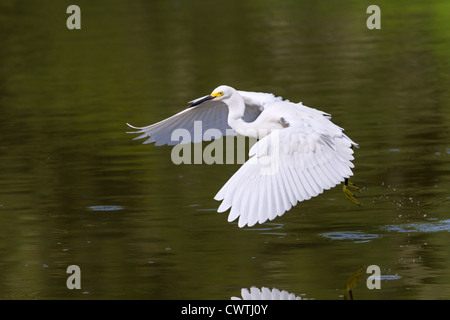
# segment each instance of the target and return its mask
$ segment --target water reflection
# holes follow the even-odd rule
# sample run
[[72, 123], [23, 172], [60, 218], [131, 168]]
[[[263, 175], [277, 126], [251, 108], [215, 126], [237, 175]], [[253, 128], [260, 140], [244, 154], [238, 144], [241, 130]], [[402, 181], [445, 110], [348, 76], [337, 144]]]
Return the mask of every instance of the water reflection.
[[299, 300], [306, 299], [291, 293], [290, 293], [285, 290], [280, 290], [276, 288], [270, 289], [266, 287], [263, 287], [260, 289], [256, 287], [251, 287], [249, 291], [246, 287], [241, 289], [241, 297], [234, 297], [236, 296], [231, 297], [231, 300]]
[[[335, 299], [350, 269], [369, 262], [379, 265], [385, 275], [381, 290], [367, 290], [361, 285], [355, 289], [357, 299], [446, 299], [450, 296], [449, 241], [449, 160], [450, 86], [449, 67], [450, 37], [448, 1], [383, 2], [382, 19], [386, 22], [380, 31], [369, 31], [365, 26], [366, 10], [359, 0], [341, 2], [238, 0], [224, 1], [221, 15], [212, 15], [209, 1], [164, 1], [76, 1], [82, 11], [82, 31], [69, 32], [65, 26], [67, 4], [61, 2], [31, 1], [0, 1], [0, 165], [0, 282], [0, 298], [35, 299], [133, 299], [218, 299], [235, 295], [241, 284], [272, 284], [289, 289], [291, 283], [301, 283], [301, 290], [319, 299]], [[170, 148], [136, 148], [124, 130], [125, 122], [140, 124], [153, 123], [181, 109], [179, 101], [189, 101], [196, 92], [203, 92], [224, 82], [251, 91], [272, 92], [313, 107], [323, 107], [362, 147], [356, 151], [355, 183], [365, 188], [359, 199], [363, 206], [355, 210], [343, 197], [338, 187], [278, 218], [276, 223], [241, 230], [216, 213], [217, 203], [210, 197], [238, 168], [231, 166], [174, 166], [170, 160]], [[82, 271], [82, 291], [68, 290], [65, 285], [67, 265], [78, 264]]]

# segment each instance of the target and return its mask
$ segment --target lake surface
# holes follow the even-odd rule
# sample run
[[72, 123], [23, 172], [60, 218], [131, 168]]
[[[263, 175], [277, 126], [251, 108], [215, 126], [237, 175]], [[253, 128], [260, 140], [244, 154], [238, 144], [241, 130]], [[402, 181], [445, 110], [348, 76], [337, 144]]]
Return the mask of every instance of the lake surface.
[[[368, 1], [281, 1], [226, 1], [218, 5], [208, 1], [76, 1], [81, 9], [81, 30], [67, 30], [67, 3], [10, 0], [0, 3], [0, 245], [0, 299], [228, 299], [239, 296], [242, 288], [260, 287], [277, 288], [306, 298], [340, 300], [346, 281], [362, 265], [362, 278], [353, 292], [354, 299], [450, 299], [450, 131], [450, 3], [446, 1], [377, 1], [381, 9], [381, 30], [369, 30], [366, 26]], [[269, 92], [330, 113], [334, 122], [361, 146], [355, 153], [353, 182], [361, 188], [359, 207], [345, 199], [340, 186], [302, 203], [275, 220], [249, 228], [227, 222], [227, 213], [216, 213], [219, 203], [212, 198], [240, 165], [174, 165], [171, 160], [172, 147], [148, 145], [132, 140], [125, 123], [144, 127], [184, 109], [189, 101], [207, 94], [221, 83], [243, 90]], [[81, 289], [68, 290], [66, 283], [69, 265], [79, 265], [81, 272]], [[380, 266], [382, 288], [369, 290], [366, 283], [369, 265]]]

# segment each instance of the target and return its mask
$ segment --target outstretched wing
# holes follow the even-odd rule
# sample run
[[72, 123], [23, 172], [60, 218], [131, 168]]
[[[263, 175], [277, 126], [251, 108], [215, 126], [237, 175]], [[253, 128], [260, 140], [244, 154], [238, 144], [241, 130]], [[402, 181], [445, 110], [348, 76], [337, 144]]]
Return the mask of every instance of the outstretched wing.
[[315, 129], [308, 119], [304, 119], [293, 126], [280, 130], [276, 130], [256, 143], [250, 151], [251, 158], [232, 176], [215, 196], [215, 200], [222, 201], [217, 212], [223, 212], [231, 208], [228, 221], [232, 221], [239, 218], [238, 227], [251, 226], [257, 223], [264, 223], [267, 219], [271, 220], [289, 210], [299, 202], [309, 199], [338, 184], [353, 174], [351, 170], [353, 157], [352, 145], [355, 145], [342, 131], [335, 126], [328, 132]]
[[[138, 130], [130, 133], [141, 133], [136, 139], [148, 138], [143, 143], [151, 143], [155, 142], [155, 145], [174, 145], [180, 143], [199, 142], [203, 140], [208, 141], [212, 139], [204, 136], [205, 131], [212, 128], [220, 130], [222, 135], [233, 135], [237, 134], [230, 128], [227, 121], [228, 115], [228, 108], [226, 104], [220, 101], [210, 100], [202, 103], [194, 107], [186, 109], [166, 119], [154, 124], [144, 127], [137, 127], [127, 124], [132, 128]], [[246, 107], [243, 119], [247, 122], [252, 122], [259, 116], [265, 105], [272, 102], [282, 100], [280, 98], [268, 93], [238, 91], [244, 100]], [[190, 134], [191, 140], [172, 140], [172, 133], [177, 129], [186, 129]], [[190, 102], [194, 102], [205, 98], [203, 97]]]
[[204, 132], [211, 128], [219, 129], [222, 135], [234, 134], [227, 122], [228, 112], [228, 108], [223, 102], [210, 100], [191, 108], [186, 109], [166, 119], [151, 125], [144, 127], [135, 127], [128, 124], [132, 128], [138, 130], [131, 133], [139, 133], [142, 134], [133, 139], [137, 139], [148, 138], [144, 143], [151, 143], [155, 142], [155, 145], [174, 145], [181, 142], [178, 140], [172, 140], [172, 133], [177, 129], [185, 129], [190, 133], [191, 141], [182, 140], [183, 143], [193, 142], [196, 143], [203, 140]]
[[[248, 109], [248, 107], [261, 111], [263, 110], [265, 106], [279, 101], [283, 101], [282, 97], [276, 96], [274, 94], [270, 93], [257, 92], [241, 91], [237, 91], [243, 99], [246, 106]], [[247, 122], [251, 122], [246, 120], [244, 115], [244, 120]], [[289, 100], [284, 100], [287, 101]]]

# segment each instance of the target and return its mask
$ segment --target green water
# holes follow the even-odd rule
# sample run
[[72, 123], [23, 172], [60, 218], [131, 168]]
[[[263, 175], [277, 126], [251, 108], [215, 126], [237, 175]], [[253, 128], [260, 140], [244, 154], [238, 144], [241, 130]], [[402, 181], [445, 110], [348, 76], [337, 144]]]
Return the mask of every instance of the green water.
[[[341, 292], [348, 278], [359, 266], [363, 266], [363, 278], [353, 292], [355, 299], [450, 299], [449, 205], [450, 201], [450, 93], [450, 3], [446, 1], [344, 1], [282, 1], [260, 0], [216, 2], [208, 1], [75, 1], [81, 8], [81, 30], [66, 29], [66, 9], [72, 2], [5, 0], [0, 5], [0, 299], [229, 299], [250, 286], [276, 288], [314, 299], [344, 299]], [[139, 126], [151, 124], [184, 109], [188, 101], [209, 93], [219, 84], [227, 84], [242, 90], [270, 92], [332, 114], [334, 120], [358, 144], [353, 181], [362, 188], [360, 208], [345, 199], [339, 186], [299, 205], [275, 221], [242, 229], [227, 220], [227, 214], [215, 213], [219, 203], [212, 198], [240, 165], [173, 165], [169, 146], [142, 145], [127, 133], [126, 122]], [[367, 8], [372, 3], [381, 7], [381, 30], [370, 30], [366, 28]], [[67, 266], [75, 264], [81, 268], [81, 290], [66, 288]], [[382, 274], [381, 289], [368, 290], [366, 266], [379, 265]]]

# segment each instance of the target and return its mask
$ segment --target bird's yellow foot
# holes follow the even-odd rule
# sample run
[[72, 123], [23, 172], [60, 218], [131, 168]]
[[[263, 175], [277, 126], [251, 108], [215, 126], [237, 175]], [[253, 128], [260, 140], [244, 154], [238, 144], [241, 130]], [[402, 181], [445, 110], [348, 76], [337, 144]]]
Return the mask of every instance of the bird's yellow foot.
[[360, 190], [357, 186], [352, 183], [347, 180], [349, 179], [345, 179], [345, 182], [343, 186], [343, 191], [345, 195], [346, 198], [352, 202], [358, 205], [360, 205], [360, 204], [352, 192], [352, 190], [355, 191], [360, 192]]
[[350, 190], [358, 192], [360, 192], [360, 190], [356, 185], [349, 181], [347, 181], [347, 186]]

